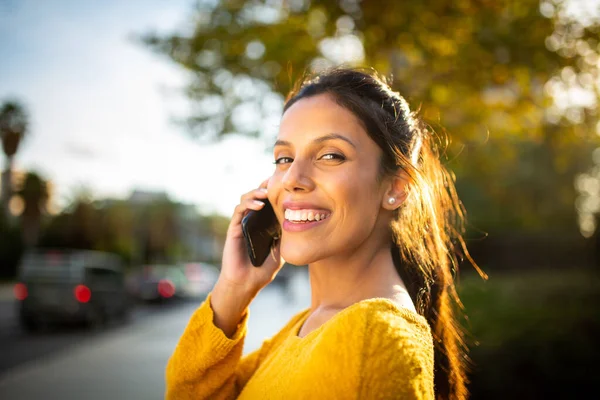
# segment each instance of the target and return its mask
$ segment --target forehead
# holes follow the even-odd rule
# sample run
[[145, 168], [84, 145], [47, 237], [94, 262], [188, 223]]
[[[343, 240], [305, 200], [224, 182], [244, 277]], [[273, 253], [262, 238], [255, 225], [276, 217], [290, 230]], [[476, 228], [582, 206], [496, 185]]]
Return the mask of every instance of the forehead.
[[286, 111], [282, 117], [278, 135], [278, 139], [300, 144], [305, 141], [309, 141], [321, 136], [334, 133], [344, 136], [351, 140], [358, 146], [366, 145], [370, 142], [375, 145], [368, 135], [359, 119], [350, 111], [336, 103], [335, 99], [330, 94], [321, 94], [301, 99], [295, 103]]

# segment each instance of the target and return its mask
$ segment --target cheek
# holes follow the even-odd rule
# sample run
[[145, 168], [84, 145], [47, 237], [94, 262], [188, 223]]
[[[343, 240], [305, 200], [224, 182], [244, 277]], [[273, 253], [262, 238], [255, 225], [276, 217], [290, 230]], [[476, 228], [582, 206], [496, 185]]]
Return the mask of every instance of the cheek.
[[371, 235], [377, 224], [377, 220], [380, 213], [380, 186], [375, 175], [366, 170], [358, 171], [358, 170], [338, 181], [336, 196], [340, 212], [335, 229], [340, 235], [336, 235], [343, 243], [344, 248], [350, 249], [361, 245], [364, 240]]
[[339, 176], [329, 184], [329, 191], [332, 197], [336, 198], [338, 205], [344, 210], [344, 216], [348, 216], [356, 217], [356, 214], [370, 214], [377, 211], [379, 206], [379, 193], [380, 189], [376, 177], [370, 169], [353, 169]]
[[279, 214], [279, 207], [277, 206], [279, 201], [279, 197], [281, 192], [281, 180], [276, 171], [269, 179], [267, 186], [267, 197], [269, 201], [274, 207], [276, 213], [281, 223], [281, 217]]
[[281, 179], [279, 175], [277, 170], [276, 169], [268, 180], [267, 185], [268, 196], [271, 201], [271, 196], [276, 195], [274, 194], [278, 191], [277, 190], [281, 184]]

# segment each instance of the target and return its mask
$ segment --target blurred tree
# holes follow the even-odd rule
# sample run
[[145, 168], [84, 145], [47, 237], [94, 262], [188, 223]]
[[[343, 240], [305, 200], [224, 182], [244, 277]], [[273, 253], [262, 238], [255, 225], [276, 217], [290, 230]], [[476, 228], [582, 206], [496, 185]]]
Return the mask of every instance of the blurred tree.
[[134, 232], [135, 222], [134, 216], [135, 212], [134, 208], [124, 200], [116, 200], [106, 204], [96, 204], [99, 211], [100, 224], [99, 228], [100, 232], [98, 242], [94, 246], [99, 250], [113, 252], [119, 254], [126, 263], [130, 263], [133, 259], [135, 251], [136, 239]]
[[98, 250], [96, 244], [101, 242], [103, 228], [99, 208], [94, 205], [91, 193], [87, 188], [82, 187], [76, 189], [68, 206], [59, 214], [52, 218], [44, 228], [39, 242], [40, 246], [47, 247], [57, 247]]
[[230, 219], [221, 215], [217, 214], [201, 215], [199, 221], [201, 227], [204, 234], [216, 237], [224, 241], [229, 225]]
[[25, 247], [31, 247], [36, 245], [39, 238], [42, 214], [46, 211], [47, 204], [49, 197], [49, 191], [47, 182], [34, 172], [28, 172], [25, 176], [23, 183], [16, 194], [23, 200], [24, 207], [21, 216], [21, 230]]
[[213, 243], [223, 242], [228, 219], [218, 216], [202, 216], [197, 214], [194, 207], [174, 202], [167, 197], [152, 198], [142, 201], [138, 199], [118, 200], [113, 199], [93, 200], [90, 193], [84, 189], [76, 191], [71, 203], [63, 212], [51, 218], [44, 227], [39, 244], [44, 247], [59, 247], [89, 249], [118, 253], [128, 264], [135, 265], [151, 263], [166, 263], [184, 260], [196, 260], [200, 257], [208, 257], [212, 260], [216, 251], [207, 248]]
[[27, 115], [23, 106], [16, 101], [6, 101], [0, 108], [0, 138], [2, 142], [2, 146], [6, 159], [6, 163], [2, 175], [2, 186], [0, 195], [0, 202], [1, 212], [8, 216], [8, 204], [12, 196], [12, 174], [14, 157], [18, 150], [19, 145], [27, 132], [28, 123], [27, 119]]
[[52, 217], [44, 224], [42, 226], [40, 237], [38, 244], [41, 247], [70, 247], [67, 238], [70, 215], [64, 211], [59, 214]]
[[[212, 139], [234, 132], [250, 135], [269, 135], [277, 124], [283, 98], [296, 80], [308, 71], [341, 64], [372, 67], [391, 78], [391, 83], [416, 107], [427, 122], [444, 137], [446, 131], [453, 137], [446, 150], [450, 166], [457, 173], [459, 190], [474, 223], [486, 231], [577, 232], [573, 177], [590, 165], [589, 153], [598, 139], [589, 132], [594, 130], [597, 120], [595, 100], [566, 110], [556, 106], [564, 94], [557, 82], [580, 79], [581, 59], [598, 60], [598, 21], [590, 18], [585, 26], [575, 18], [570, 18], [564, 1], [514, 0], [465, 0], [450, 2], [444, 0], [388, 2], [361, 2], [357, 0], [289, 1], [227, 0], [198, 2], [194, 15], [194, 31], [164, 36], [146, 34], [143, 41], [157, 52], [165, 54], [193, 74], [185, 93], [194, 103], [193, 113], [185, 121], [191, 135]], [[563, 51], [551, 38], [557, 32], [576, 32], [576, 40], [568, 42], [569, 51]]]
[[100, 242], [100, 238], [102, 234], [99, 211], [94, 207], [93, 203], [84, 199], [80, 199], [74, 204], [70, 215], [67, 233], [67, 239], [70, 244], [69, 247], [80, 249], [96, 249], [96, 243]]
[[144, 236], [146, 240], [144, 258], [146, 262], [165, 262], [173, 259], [177, 252], [177, 243], [179, 239], [177, 229], [177, 204], [167, 200], [163, 201], [155, 201], [147, 206], [147, 215], [145, 227], [146, 231]]
[[206, 238], [206, 240], [210, 240], [212, 247], [210, 251], [209, 259], [204, 260], [220, 266], [222, 258], [222, 254], [226, 236], [230, 221], [230, 219], [218, 214], [201, 215], [198, 222], [200, 228], [202, 237]]

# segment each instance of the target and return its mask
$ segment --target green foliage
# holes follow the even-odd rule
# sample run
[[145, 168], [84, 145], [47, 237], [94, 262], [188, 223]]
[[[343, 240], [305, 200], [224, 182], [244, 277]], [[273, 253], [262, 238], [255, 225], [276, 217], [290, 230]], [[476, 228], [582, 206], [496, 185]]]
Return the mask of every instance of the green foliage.
[[600, 296], [600, 277], [595, 271], [583, 270], [536, 270], [491, 275], [489, 281], [483, 281], [477, 276], [466, 277], [458, 287], [468, 318], [464, 323], [468, 331], [473, 365], [471, 374], [473, 398], [500, 399], [509, 396], [516, 398], [570, 398], [574, 387], [585, 394], [585, 388], [590, 388], [600, 370], [597, 364], [596, 356], [600, 350], [597, 340], [600, 330]]
[[200, 224], [201, 228], [205, 233], [221, 238], [225, 237], [230, 223], [230, 219], [219, 214], [210, 214], [208, 215], [204, 215], [200, 217]]
[[276, 107], [297, 79], [308, 71], [341, 64], [369, 66], [389, 77], [393, 87], [406, 97], [441, 137], [448, 133], [452, 139], [446, 147], [447, 164], [456, 172], [460, 194], [475, 226], [483, 230], [543, 232], [577, 231], [573, 177], [589, 167], [591, 150], [599, 141], [593, 133], [597, 120], [595, 105], [576, 106], [560, 111], [552, 98], [567, 78], [589, 75], [589, 60], [598, 55], [599, 21], [591, 20], [585, 27], [566, 13], [564, 3], [533, 0], [483, 1], [479, 0], [443, 1], [364, 2], [328, 0], [316, 2], [292, 1], [225, 0], [218, 2], [201, 1], [194, 12], [195, 30], [162, 37], [148, 33], [142, 40], [154, 50], [166, 55], [193, 74], [186, 93], [197, 107], [186, 122], [191, 134], [213, 140], [232, 132], [256, 136], [268, 132], [281, 107]]
[[91, 201], [86, 194], [82, 193], [60, 214], [50, 219], [44, 228], [40, 245], [46, 247], [62, 247], [101, 250], [119, 254], [128, 264], [137, 265], [147, 263], [166, 263], [180, 261], [217, 261], [215, 254], [221, 251], [213, 243], [223, 244], [228, 220], [219, 216], [200, 216], [188, 206], [177, 203], [165, 198], [160, 198], [149, 201], [117, 200]]

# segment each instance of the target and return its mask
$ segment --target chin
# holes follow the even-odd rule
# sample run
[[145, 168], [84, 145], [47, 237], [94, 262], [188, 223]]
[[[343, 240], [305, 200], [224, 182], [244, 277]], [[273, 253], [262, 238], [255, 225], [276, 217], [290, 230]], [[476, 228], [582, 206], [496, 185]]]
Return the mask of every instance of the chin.
[[286, 246], [285, 240], [283, 240], [280, 249], [281, 253], [281, 257], [287, 262], [291, 264], [299, 266], [303, 265], [307, 265], [319, 259], [318, 255], [314, 251], [314, 249], [306, 248], [308, 246], [299, 246], [294, 243], [288, 242]]

